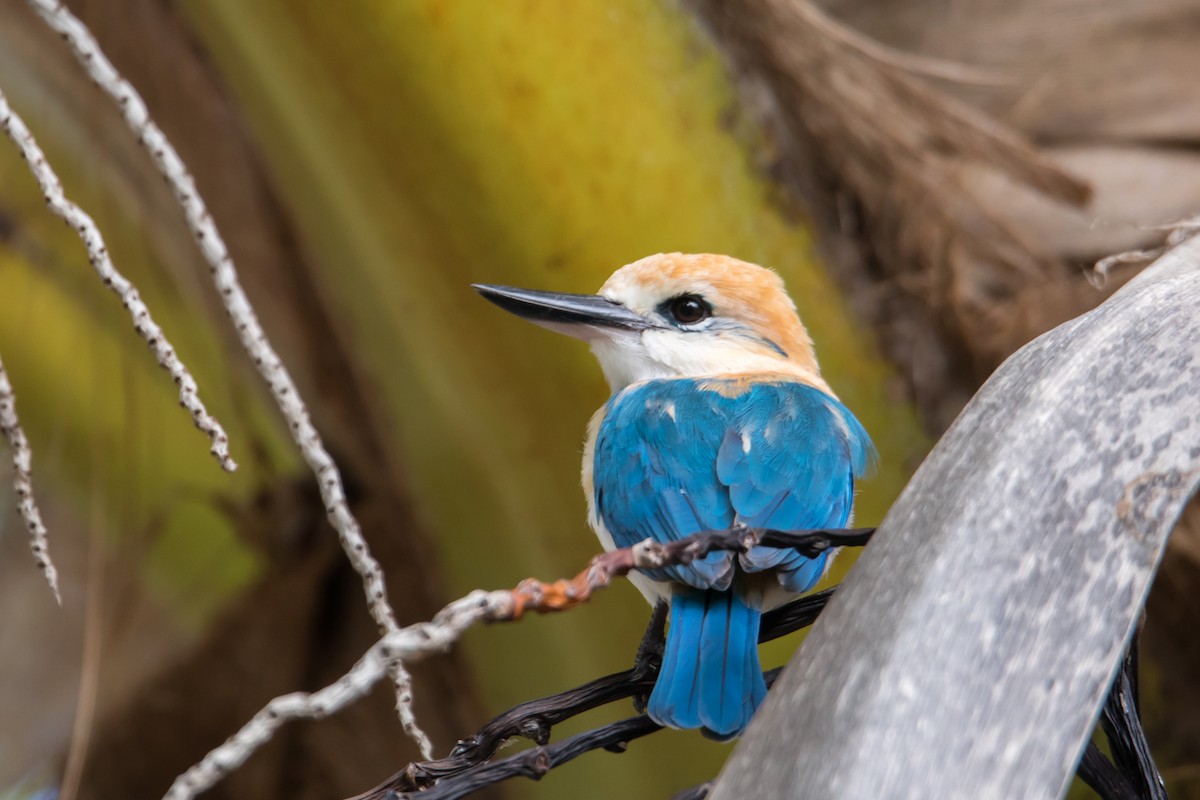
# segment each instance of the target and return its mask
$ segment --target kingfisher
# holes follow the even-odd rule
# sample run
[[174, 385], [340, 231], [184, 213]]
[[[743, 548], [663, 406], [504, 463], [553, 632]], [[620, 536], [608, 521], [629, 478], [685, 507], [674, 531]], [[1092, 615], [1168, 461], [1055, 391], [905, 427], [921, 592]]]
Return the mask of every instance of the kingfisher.
[[[648, 539], [666, 543], [696, 533], [742, 527], [783, 531], [846, 527], [851, 518], [855, 483], [875, 457], [868, 433], [821, 377], [812, 342], [779, 276], [768, 269], [723, 255], [670, 253], [649, 256], [618, 269], [594, 296], [475, 284], [485, 298], [515, 315], [589, 343], [613, 392], [588, 425], [582, 472], [589, 522], [607, 551]], [[715, 552], [689, 563], [629, 575], [650, 604], [669, 603], [669, 621], [659, 675], [646, 705], [646, 713], [661, 726], [700, 730], [722, 741], [740, 734], [767, 693], [757, 651], [761, 613], [813, 588], [829, 566], [832, 550], [810, 558], [795, 550], [756, 545], [741, 553]]]

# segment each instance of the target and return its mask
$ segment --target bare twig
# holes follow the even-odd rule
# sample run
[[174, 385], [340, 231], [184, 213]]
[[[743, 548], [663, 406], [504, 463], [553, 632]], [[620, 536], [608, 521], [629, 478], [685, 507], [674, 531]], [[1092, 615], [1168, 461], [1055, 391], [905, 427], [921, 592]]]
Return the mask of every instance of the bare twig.
[[[419, 798], [423, 800], [458, 800], [480, 789], [514, 777], [526, 777], [537, 781], [551, 770], [587, 752], [600, 749], [620, 754], [626, 750], [629, 742], [659, 731], [663, 728], [644, 714], [596, 728], [573, 736], [552, 745], [542, 745], [498, 761], [481, 765], [477, 768], [440, 782], [430, 788], [406, 793], [387, 789], [381, 794], [378, 789], [353, 800], [401, 800], [405, 798]], [[776, 668], [762, 674], [769, 688], [783, 669]], [[692, 797], [704, 797], [701, 793]]]
[[387, 675], [393, 664], [414, 660], [447, 649], [467, 629], [481, 621], [510, 619], [514, 616], [513, 593], [508, 591], [476, 591], [442, 609], [431, 622], [418, 623], [385, 635], [338, 681], [314, 693], [298, 692], [275, 698], [232, 737], [205, 756], [203, 760], [177, 778], [166, 795], [166, 800], [189, 800], [214, 785], [269, 740], [282, 725], [290, 720], [323, 718], [362, 697]]
[[1163, 245], [1157, 247], [1114, 254], [1097, 261], [1090, 272], [1086, 274], [1089, 281], [1098, 288], [1102, 288], [1113, 270], [1118, 267], [1129, 264], [1144, 265], [1162, 256], [1170, 249], [1180, 244], [1200, 232], [1200, 216], [1194, 216], [1150, 228], [1151, 230], [1166, 231]]
[[552, 745], [539, 746], [507, 758], [483, 765], [477, 769], [444, 781], [429, 789], [415, 794], [393, 794], [388, 800], [398, 800], [409, 797], [419, 797], [423, 800], [457, 800], [485, 787], [515, 777], [522, 776], [537, 780], [554, 768], [562, 765], [587, 752], [603, 748], [611, 752], [623, 753], [629, 742], [661, 730], [661, 726], [643, 714], [600, 727], [568, 738]]
[[[18, 149], [40, 187], [48, 207], [77, 232], [87, 251], [90, 262], [106, 286], [119, 297], [134, 323], [135, 330], [147, 343], [159, 363], [172, 377], [179, 389], [179, 402], [190, 414], [196, 427], [208, 436], [213, 454], [224, 469], [231, 472], [237, 468], [228, 451], [228, 436], [218, 421], [210, 415], [199, 397], [197, 384], [142, 300], [136, 287], [115, 268], [101, 233], [92, 218], [77, 205], [66, 197], [60, 181], [31, 132], [0, 90], [0, 127]], [[55, 569], [48, 555], [46, 530], [33, 498], [29, 469], [31, 452], [15, 415], [15, 402], [11, 385], [4, 376], [3, 393], [5, 412], [4, 433], [12, 449], [15, 469], [14, 483], [19, 500], [19, 510], [30, 532], [33, 555], [61, 605], [61, 599]]]
[[569, 580], [560, 580], [549, 584], [530, 579], [520, 584], [515, 594], [517, 617], [528, 608], [542, 613], [565, 610], [588, 600], [592, 591], [608, 586], [614, 577], [622, 576], [635, 569], [656, 569], [666, 566], [689, 563], [714, 551], [729, 550], [743, 552], [756, 544], [780, 548], [794, 548], [809, 556], [815, 556], [830, 549], [845, 546], [864, 546], [875, 528], [841, 529], [818, 529], [790, 532], [739, 527], [725, 531], [703, 532], [667, 543], [659, 543], [648, 539], [629, 548], [617, 549], [595, 557], [588, 568]]
[[[151, 117], [140, 95], [111, 64], [86, 26], [58, 0], [28, 0], [29, 4], [65, 42], [96, 84], [116, 102], [126, 123], [173, 190], [199, 248], [210, 267], [214, 282], [243, 346], [266, 381], [308, 466], [314, 472], [328, 517], [351, 564], [361, 577], [370, 613], [384, 635], [397, 634], [400, 630], [387, 596], [382, 569], [369, 550], [359, 524], [349, 508], [341, 474], [318, 434], [293, 380], [266, 335], [240, 283], [234, 263], [191, 176], [175, 149]], [[411, 677], [398, 660], [389, 669], [396, 688], [397, 708], [403, 729], [418, 745], [423, 755], [432, 756], [432, 744], [417, 724], [412, 707]]]
[[232, 472], [237, 466], [228, 454], [228, 438], [222, 427], [207, 411], [199, 397], [196, 383], [157, 324], [132, 283], [115, 269], [99, 230], [90, 216], [65, 196], [60, 182], [31, 133], [0, 91], [0, 126], [17, 146], [42, 190], [48, 207], [78, 233], [88, 252], [89, 260], [107, 287], [119, 296], [134, 322], [135, 329], [151, 348], [161, 366], [171, 374], [180, 391], [180, 404], [191, 413], [195, 425], [210, 438], [212, 452], [224, 469]]
[[[492, 757], [505, 742], [516, 737], [529, 739], [539, 745], [548, 744], [553, 726], [601, 705], [648, 693], [653, 687], [659, 666], [659, 658], [654, 658], [635, 668], [603, 677], [566, 691], [518, 705], [494, 718], [473, 735], [460, 740], [447, 758], [419, 763], [411, 763], [370, 791], [358, 796], [352, 800], [382, 800], [390, 792], [414, 792], [473, 769]], [[767, 642], [812, 624], [835, 592], [832, 588], [802, 598], [764, 614], [758, 641]]]
[[15, 395], [2, 362], [0, 362], [0, 432], [7, 442], [12, 455], [14, 492], [18, 500], [18, 511], [28, 530], [31, 551], [37, 564], [54, 595], [60, 606], [62, 601], [57, 578], [57, 571], [48, 552], [47, 532], [33, 494], [31, 471], [32, 452], [16, 413]]
[[850, 539], [864, 544], [872, 529], [803, 531], [794, 533], [758, 532], [744, 527], [729, 531], [698, 534], [664, 545], [647, 540], [634, 546], [599, 555], [573, 579], [548, 584], [528, 579], [512, 590], [476, 591], [446, 606], [431, 620], [386, 633], [340, 680], [314, 693], [298, 692], [275, 698], [236, 734], [175, 780], [164, 800], [188, 800], [210, 788], [264, 744], [288, 720], [324, 718], [364, 696], [398, 664], [407, 663], [447, 649], [476, 623], [518, 620], [527, 611], [548, 612], [566, 610], [584, 602], [594, 591], [610, 584], [612, 579], [635, 569], [655, 569], [685, 563], [714, 550], [744, 550], [771, 537], [790, 541], [804, 552], [822, 551]]
[[61, 183], [32, 134], [19, 116], [11, 109], [4, 94], [0, 90], [0, 126], [17, 147], [41, 189], [49, 209], [77, 232], [87, 251], [90, 262], [106, 286], [119, 297], [134, 323], [135, 330], [147, 343], [160, 365], [169, 372], [179, 389], [179, 402], [191, 415], [195, 426], [209, 437], [213, 454], [225, 470], [234, 471], [237, 465], [229, 455], [227, 434], [217, 420], [210, 415], [199, 397], [197, 384], [152, 316], [135, 286], [116, 270], [101, 233], [91, 217], [77, 205], [65, 197]]

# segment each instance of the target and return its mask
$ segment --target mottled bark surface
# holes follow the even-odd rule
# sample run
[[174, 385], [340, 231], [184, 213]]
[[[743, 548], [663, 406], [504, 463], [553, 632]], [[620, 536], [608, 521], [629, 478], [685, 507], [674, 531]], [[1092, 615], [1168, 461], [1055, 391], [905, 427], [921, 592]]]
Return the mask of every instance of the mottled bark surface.
[[1058, 798], [1066, 791], [1145, 599], [1172, 528], [1200, 483], [1200, 368], [1195, 342], [1200, 341], [1200, 241], [1199, 237], [1173, 250], [1098, 309], [1039, 338], [1006, 361], [973, 399], [913, 478], [735, 750], [714, 791], [713, 798], [834, 798], [884, 796], [896, 798]]

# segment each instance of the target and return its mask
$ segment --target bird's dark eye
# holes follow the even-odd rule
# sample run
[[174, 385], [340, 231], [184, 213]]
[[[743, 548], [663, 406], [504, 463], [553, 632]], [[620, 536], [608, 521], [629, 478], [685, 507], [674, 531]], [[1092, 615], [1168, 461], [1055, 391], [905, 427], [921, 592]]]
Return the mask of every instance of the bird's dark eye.
[[712, 310], [708, 303], [700, 296], [692, 294], [685, 294], [669, 300], [665, 305], [667, 313], [675, 320], [681, 324], [695, 324], [711, 316]]

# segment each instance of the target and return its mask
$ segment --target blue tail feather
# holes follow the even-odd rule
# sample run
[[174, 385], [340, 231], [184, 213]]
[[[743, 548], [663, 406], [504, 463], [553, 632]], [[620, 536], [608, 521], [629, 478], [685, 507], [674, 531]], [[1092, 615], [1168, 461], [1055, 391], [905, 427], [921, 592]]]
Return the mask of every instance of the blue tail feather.
[[731, 738], [742, 731], [766, 693], [758, 657], [757, 644], [761, 611], [751, 606], [736, 590], [720, 591], [677, 588], [672, 596], [670, 624], [662, 667], [647, 707], [648, 714], [658, 723], [675, 728], [702, 728], [714, 738]]
[[694, 651], [701, 634], [704, 616], [704, 591], [680, 588], [675, 591], [671, 603], [671, 612], [665, 653], [659, 675], [647, 706], [647, 711], [654, 720], [668, 727], [688, 729], [701, 727], [697, 698], [699, 659]]

